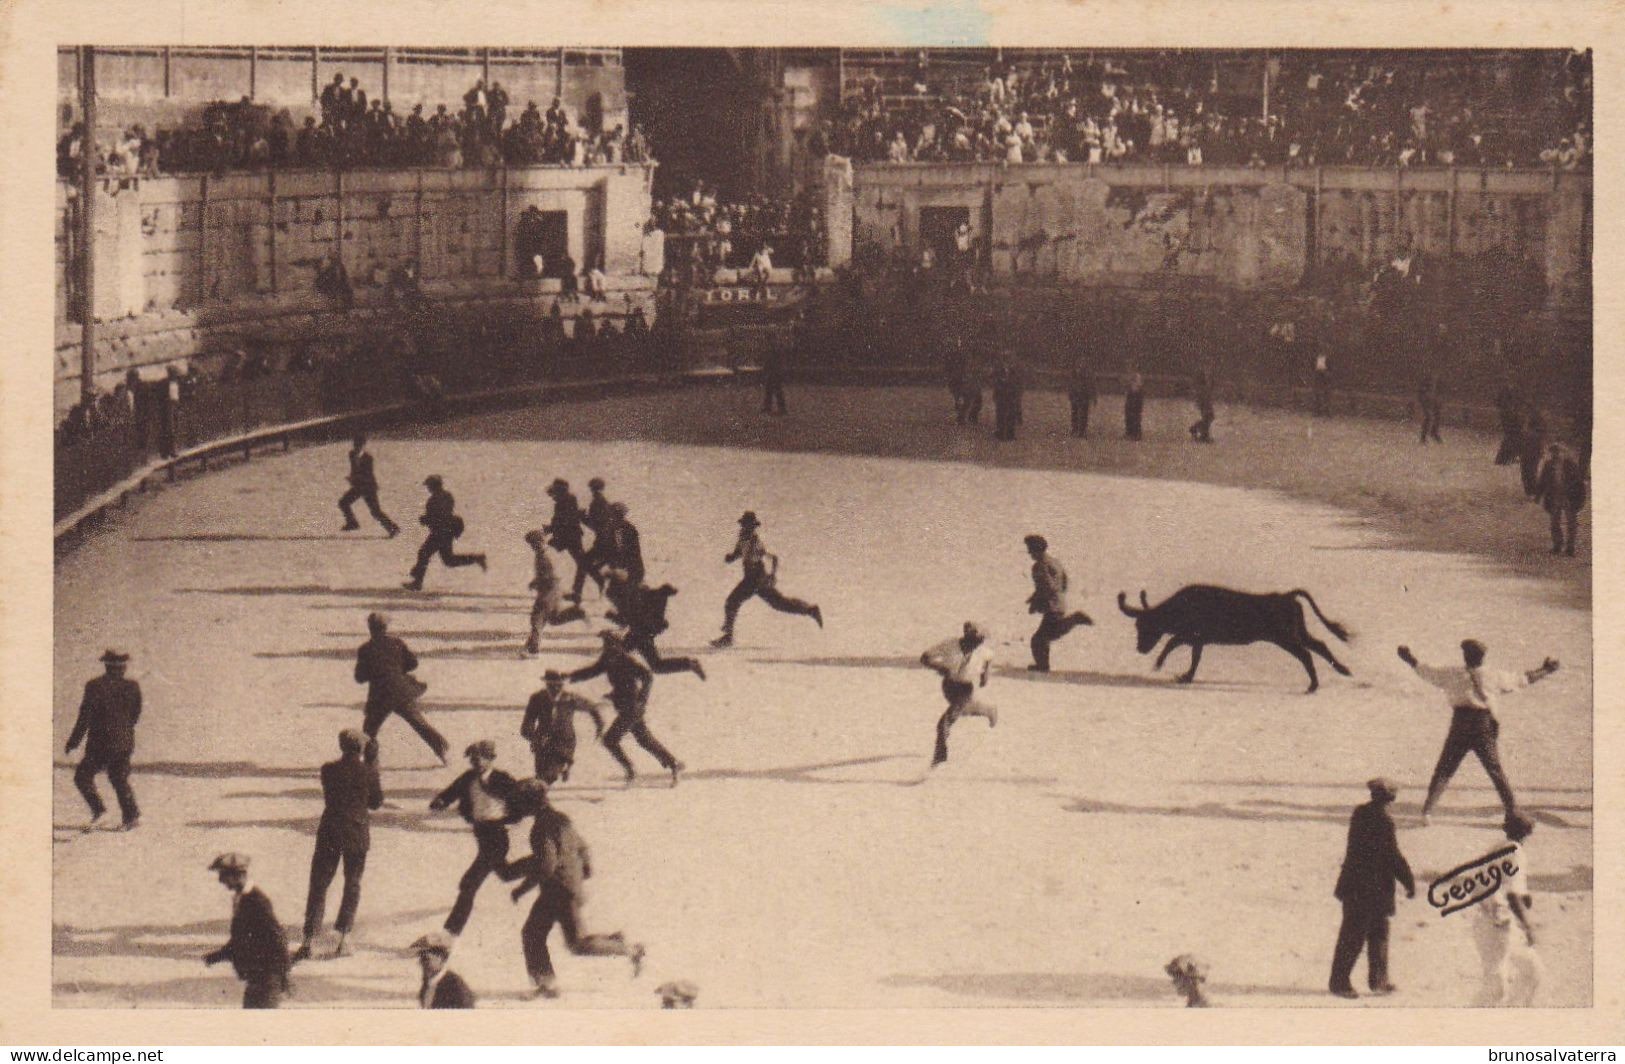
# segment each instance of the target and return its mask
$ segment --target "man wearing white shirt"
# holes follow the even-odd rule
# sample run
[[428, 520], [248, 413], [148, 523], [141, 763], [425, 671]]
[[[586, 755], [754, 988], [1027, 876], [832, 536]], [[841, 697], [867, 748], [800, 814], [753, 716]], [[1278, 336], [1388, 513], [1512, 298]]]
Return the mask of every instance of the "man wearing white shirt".
[[1534, 822], [1520, 813], [1507, 816], [1504, 830], [1513, 852], [1500, 865], [1511, 864], [1516, 870], [1501, 882], [1500, 889], [1474, 907], [1474, 937], [1483, 966], [1483, 981], [1476, 1005], [1489, 1007], [1504, 1006], [1527, 1007], [1531, 1005], [1544, 975], [1543, 965], [1534, 950], [1534, 938], [1527, 914], [1533, 900], [1530, 892], [1526, 852], [1521, 844], [1533, 831]]
[[946, 641], [927, 650], [921, 657], [921, 663], [942, 676], [942, 691], [949, 705], [937, 723], [937, 735], [932, 767], [947, 761], [947, 736], [952, 725], [962, 716], [974, 715], [986, 718], [991, 728], [997, 724], [997, 707], [975, 701], [975, 689], [986, 686], [993, 656], [986, 632], [975, 623], [966, 621], [960, 638]]
[[1483, 668], [1486, 646], [1470, 638], [1461, 643], [1465, 667], [1437, 667], [1420, 664], [1407, 646], [1398, 647], [1398, 656], [1422, 678], [1443, 692], [1453, 713], [1451, 726], [1436, 766], [1422, 810], [1423, 824], [1427, 824], [1432, 808], [1469, 750], [1476, 754], [1499, 795], [1509, 818], [1517, 814], [1515, 799], [1500, 762], [1497, 741], [1499, 727], [1494, 712], [1499, 694], [1509, 693], [1545, 678], [1558, 669], [1560, 663], [1548, 656], [1539, 668], [1520, 674]]

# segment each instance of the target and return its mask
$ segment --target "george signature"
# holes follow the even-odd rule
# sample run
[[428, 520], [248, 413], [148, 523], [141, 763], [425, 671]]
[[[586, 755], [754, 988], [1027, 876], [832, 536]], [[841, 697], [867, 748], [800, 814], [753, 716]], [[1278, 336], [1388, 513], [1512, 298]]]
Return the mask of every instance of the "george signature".
[[1503, 884], [1517, 873], [1518, 869], [1511, 857], [1516, 853], [1516, 847], [1508, 846], [1457, 867], [1437, 878], [1430, 884], [1427, 895], [1429, 903], [1446, 916], [1470, 907], [1488, 899], [1498, 892]]

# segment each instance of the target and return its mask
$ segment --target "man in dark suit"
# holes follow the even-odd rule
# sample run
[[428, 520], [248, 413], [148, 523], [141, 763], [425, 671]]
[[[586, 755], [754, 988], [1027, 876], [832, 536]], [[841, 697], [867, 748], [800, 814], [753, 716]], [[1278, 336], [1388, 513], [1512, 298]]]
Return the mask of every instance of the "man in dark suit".
[[1439, 375], [1434, 372], [1429, 372], [1424, 375], [1418, 390], [1418, 403], [1421, 411], [1422, 423], [1420, 433], [1420, 442], [1425, 446], [1430, 440], [1442, 443], [1439, 430], [1442, 413], [1442, 385]]
[[1554, 442], [1548, 446], [1546, 460], [1538, 476], [1536, 497], [1549, 514], [1553, 553], [1574, 556], [1579, 511], [1586, 503], [1586, 484], [1579, 461], [1570, 450]]
[[417, 668], [418, 660], [402, 640], [387, 633], [387, 620], [382, 614], [372, 613], [366, 618], [371, 638], [358, 649], [354, 674], [355, 682], [369, 684], [369, 690], [364, 715], [363, 731], [368, 739], [375, 739], [384, 722], [392, 713], [403, 718], [431, 749], [442, 764], [446, 764], [449, 743], [426, 719], [414, 703], [428, 686], [410, 674]]
[[74, 783], [91, 809], [91, 821], [85, 830], [91, 830], [106, 811], [95, 784], [94, 777], [105, 770], [119, 804], [123, 830], [133, 829], [139, 822], [139, 809], [129, 781], [134, 743], [134, 729], [142, 711], [142, 696], [139, 684], [125, 677], [129, 655], [109, 649], [100, 657], [106, 673], [86, 683], [78, 717], [65, 747], [65, 753], [70, 754], [85, 740], [85, 754], [74, 774]]
[[1211, 372], [1205, 369], [1198, 373], [1194, 383], [1194, 395], [1200, 418], [1190, 426], [1189, 432], [1194, 442], [1212, 443], [1211, 428], [1216, 414], [1214, 404], [1214, 390]]
[[419, 999], [421, 1007], [427, 1009], [471, 1009], [476, 1007], [475, 995], [461, 976], [447, 968], [452, 945], [451, 938], [439, 932], [433, 932], [419, 938], [411, 947], [418, 954], [422, 975]]
[[1396, 785], [1381, 777], [1367, 782], [1372, 801], [1357, 807], [1350, 818], [1346, 855], [1333, 895], [1342, 902], [1343, 916], [1334, 953], [1329, 988], [1334, 995], [1351, 999], [1359, 996], [1351, 984], [1352, 972], [1363, 946], [1367, 953], [1369, 989], [1375, 994], [1389, 994], [1396, 989], [1388, 978], [1389, 918], [1395, 913], [1394, 882], [1404, 885], [1408, 899], [1415, 896], [1415, 885], [1411, 870], [1397, 845], [1396, 832], [1388, 808], [1398, 794]]
[[233, 895], [233, 914], [228, 942], [204, 958], [206, 966], [230, 960], [236, 974], [245, 984], [243, 1009], [271, 1009], [279, 1007], [282, 995], [288, 991], [290, 962], [286, 935], [267, 896], [250, 882], [248, 874], [249, 860], [246, 855], [227, 853], [218, 856], [208, 868]]
[[603, 557], [604, 566], [621, 570], [627, 574], [634, 584], [641, 584], [646, 574], [641, 549], [641, 538], [638, 530], [628, 519], [628, 508], [625, 503], [618, 502], [611, 504], [609, 511], [610, 520], [605, 532], [608, 542]]
[[1071, 417], [1071, 433], [1074, 437], [1087, 438], [1087, 433], [1090, 410], [1096, 399], [1096, 386], [1094, 376], [1087, 357], [1079, 357], [1074, 366], [1068, 389]]
[[464, 531], [464, 520], [455, 513], [455, 501], [453, 495], [444, 489], [442, 477], [431, 475], [423, 482], [430, 492], [420, 523], [430, 531], [420, 549], [416, 562], [410, 573], [410, 579], [402, 585], [410, 590], [422, 590], [422, 581], [431, 558], [438, 554], [446, 567], [451, 568], [478, 564], [483, 572], [487, 565], [484, 553], [458, 554], [453, 550], [454, 542]]
[[[581, 524], [594, 533], [594, 542], [583, 557], [588, 573], [601, 589], [604, 583], [599, 571], [608, 563], [610, 547], [608, 531], [612, 521], [611, 504], [604, 493], [606, 486], [604, 479], [594, 477], [589, 482], [590, 499]], [[578, 576], [572, 599], [579, 603], [583, 584]]]
[[1142, 375], [1136, 371], [1131, 371], [1127, 380], [1124, 405], [1125, 438], [1135, 442], [1142, 439], [1142, 422], [1144, 406], [1144, 385]]
[[554, 507], [552, 518], [543, 530], [553, 548], [567, 553], [575, 563], [575, 570], [573, 589], [568, 598], [579, 604], [586, 579], [590, 576], [601, 589], [602, 579], [589, 563], [583, 544], [582, 527], [585, 519], [576, 498], [570, 490], [568, 482], [560, 478], [554, 480], [546, 492], [553, 499]]
[[629, 651], [640, 654], [655, 675], [690, 671], [705, 681], [706, 674], [699, 660], [689, 657], [663, 657], [655, 645], [655, 639], [669, 627], [666, 614], [670, 599], [679, 592], [670, 582], [657, 588], [633, 583], [628, 572], [617, 568], [606, 570], [606, 595], [613, 606], [606, 614], [607, 619], [626, 628], [624, 642]]
[[367, 438], [364, 434], [356, 433], [349, 456], [350, 473], [348, 479], [350, 488], [340, 499], [338, 505], [345, 518], [342, 532], [360, 529], [351, 507], [357, 500], [364, 500], [370, 513], [386, 531], [390, 538], [394, 538], [401, 529], [381, 508], [378, 498], [378, 486], [374, 471], [373, 456], [366, 451]]
[[741, 580], [730, 593], [726, 601], [722, 635], [710, 645], [719, 649], [732, 646], [736, 617], [743, 604], [756, 596], [779, 612], [811, 617], [823, 629], [823, 617], [819, 606], [783, 594], [777, 589], [776, 580], [779, 562], [777, 556], [767, 551], [758, 533], [761, 523], [753, 511], [746, 511], [739, 519], [740, 532], [734, 548], [723, 559], [728, 564], [740, 559], [743, 571]]
[[473, 828], [477, 849], [476, 856], [460, 880], [457, 899], [444, 924], [445, 931], [454, 936], [460, 935], [471, 915], [476, 895], [488, 876], [494, 872], [503, 880], [513, 879], [515, 874], [507, 871], [509, 842], [507, 827], [523, 817], [517, 782], [512, 776], [493, 767], [496, 757], [495, 743], [487, 739], [469, 745], [465, 752], [472, 766], [430, 802], [430, 810], [440, 811], [455, 803], [459, 814]]
[[635, 779], [635, 770], [620, 746], [621, 739], [628, 733], [671, 774], [672, 785], [676, 787], [683, 765], [649, 731], [644, 719], [653, 676], [650, 670], [631, 656], [620, 635], [612, 629], [601, 632], [603, 648], [599, 658], [593, 664], [568, 674], [567, 679], [573, 683], [606, 675], [611, 685], [610, 700], [617, 717], [602, 737], [602, 742], [623, 769], [628, 785]]
[[763, 413], [785, 415], [787, 411], [783, 380], [784, 352], [778, 337], [770, 337], [761, 360], [761, 377], [763, 389]]
[[549, 669], [544, 675], [545, 687], [532, 695], [527, 704], [521, 724], [520, 735], [530, 743], [533, 753], [536, 777], [549, 786], [566, 779], [573, 764], [577, 743], [574, 722], [575, 712], [586, 713], [594, 720], [595, 738], [602, 738], [604, 723], [598, 705], [579, 695], [564, 690], [564, 673]]
[[640, 974], [645, 948], [640, 944], [628, 945], [622, 933], [586, 934], [581, 930], [581, 909], [584, 899], [584, 881], [592, 875], [589, 851], [567, 815], [553, 808], [545, 799], [545, 788], [533, 787], [530, 798], [535, 817], [530, 835], [532, 854], [513, 863], [514, 868], [521, 871], [522, 880], [511, 892], [515, 903], [528, 891], [539, 886], [539, 893], [521, 931], [526, 966], [538, 997], [557, 998], [556, 978], [546, 940], [555, 924], [562, 928], [567, 948], [577, 956], [622, 956], [630, 959], [634, 979]]
[[335, 926], [339, 939], [332, 957], [349, 956], [346, 939], [353, 926], [360, 899], [363, 872], [370, 843], [370, 811], [382, 806], [383, 796], [376, 760], [377, 744], [358, 729], [346, 729], [339, 734], [340, 759], [323, 764], [320, 774], [325, 806], [318, 828], [311, 867], [302, 942], [292, 959], [295, 963], [312, 957], [312, 944], [324, 918], [327, 891], [342, 861], [344, 880], [343, 894]]

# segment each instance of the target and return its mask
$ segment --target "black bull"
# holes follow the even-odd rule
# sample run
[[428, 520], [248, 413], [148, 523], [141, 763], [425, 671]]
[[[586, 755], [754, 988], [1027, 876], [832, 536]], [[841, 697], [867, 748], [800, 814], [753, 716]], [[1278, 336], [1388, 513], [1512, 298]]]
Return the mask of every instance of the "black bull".
[[1326, 645], [1309, 633], [1299, 599], [1305, 600], [1324, 626], [1341, 641], [1348, 642], [1348, 632], [1322, 614], [1311, 595], [1301, 588], [1287, 593], [1255, 594], [1207, 585], [1187, 586], [1160, 604], [1151, 607], [1143, 590], [1140, 596], [1142, 608], [1130, 607], [1123, 592], [1117, 597], [1121, 611], [1136, 621], [1139, 653], [1149, 653], [1164, 635], [1171, 637], [1155, 663], [1158, 669], [1177, 646], [1188, 645], [1192, 650], [1190, 668], [1178, 681], [1189, 684], [1194, 678], [1205, 644], [1242, 645], [1258, 642], [1273, 643], [1297, 658], [1309, 675], [1311, 694], [1320, 686], [1310, 651], [1323, 656], [1340, 675], [1350, 675], [1349, 670], [1334, 657]]

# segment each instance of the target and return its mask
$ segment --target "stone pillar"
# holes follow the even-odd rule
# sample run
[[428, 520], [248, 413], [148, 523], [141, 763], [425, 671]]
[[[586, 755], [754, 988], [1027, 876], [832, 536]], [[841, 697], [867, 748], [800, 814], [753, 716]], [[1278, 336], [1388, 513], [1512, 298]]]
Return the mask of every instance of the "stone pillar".
[[843, 266], [851, 262], [853, 227], [853, 172], [850, 160], [830, 154], [824, 161], [823, 192], [826, 239], [826, 263], [831, 269]]

